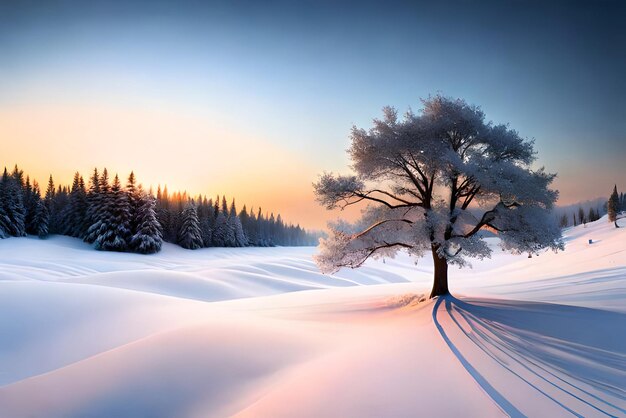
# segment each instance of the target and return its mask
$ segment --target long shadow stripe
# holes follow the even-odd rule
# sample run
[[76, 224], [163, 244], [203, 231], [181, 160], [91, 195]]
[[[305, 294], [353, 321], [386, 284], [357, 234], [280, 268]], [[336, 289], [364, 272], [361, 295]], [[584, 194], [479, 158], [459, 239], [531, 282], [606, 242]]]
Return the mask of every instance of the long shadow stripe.
[[[581, 388], [561, 378], [540, 365], [534, 362], [528, 357], [517, 351], [512, 345], [492, 340], [492, 346], [503, 354], [511, 359], [526, 370], [555, 388], [560, 390], [601, 413], [607, 416], [611, 417], [612, 415], [590, 402], [563, 387], [556, 384], [540, 374], [518, 359], [510, 353], [514, 353], [536, 367], [562, 382], [603, 403], [622, 412], [626, 412], [621, 408]], [[453, 320], [469, 339], [473, 341], [484, 353], [530, 386], [571, 413], [580, 417], [582, 416], [566, 406], [530, 382], [512, 369], [496, 356], [492, 353], [482, 344], [465, 331], [454, 317], [448, 306], [446, 306], [449, 314]], [[482, 337], [485, 341], [490, 339], [485, 332], [477, 328], [473, 322], [482, 323], [474, 314], [465, 314], [462, 310], [457, 308], [457, 312], [463, 317], [477, 336]], [[506, 337], [502, 335], [498, 335], [494, 330], [493, 335], [506, 341]], [[481, 323], [486, 328], [487, 324]], [[511, 352], [506, 352], [507, 347]], [[466, 316], [471, 315], [472, 318]]]
[[451, 341], [443, 329], [437, 318], [437, 312], [440, 304], [444, 301], [445, 297], [439, 296], [434, 306], [432, 314], [433, 320], [440, 334], [450, 349], [467, 371], [495, 403], [500, 409], [512, 418], [526, 417], [516, 408], [501, 394], [497, 390], [472, 366]]

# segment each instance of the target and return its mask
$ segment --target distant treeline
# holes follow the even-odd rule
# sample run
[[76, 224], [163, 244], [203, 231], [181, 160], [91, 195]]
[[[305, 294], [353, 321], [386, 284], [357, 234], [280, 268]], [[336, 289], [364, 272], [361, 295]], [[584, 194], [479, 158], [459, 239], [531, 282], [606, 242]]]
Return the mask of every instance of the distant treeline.
[[82, 176], [77, 172], [70, 187], [55, 184], [51, 175], [45, 192], [16, 166], [11, 174], [5, 167], [0, 183], [0, 238], [24, 236], [30, 234], [44, 238], [51, 234], [60, 234], [80, 238], [101, 250], [152, 253], [160, 251], [163, 240], [190, 249], [205, 247], [230, 247], [286, 245], [291, 246], [316, 245], [320, 235], [307, 232], [298, 225], [284, 223], [280, 215], [263, 214], [260, 208], [257, 213], [244, 207], [238, 213], [234, 200], [228, 205], [225, 196], [212, 200], [200, 195], [194, 198], [180, 192], [168, 194], [167, 188], [158, 188], [156, 196], [139, 185], [132, 171], [123, 187], [117, 174], [111, 182], [106, 168], [100, 173], [95, 168], [87, 188]]
[[[623, 192], [618, 194], [616, 184], [613, 191], [608, 199], [596, 200], [581, 205], [576, 209], [564, 210], [559, 216], [559, 224], [562, 228], [570, 226], [575, 226], [589, 222], [593, 222], [599, 219], [604, 215], [608, 213], [610, 222], [614, 221], [617, 213], [626, 210], [626, 197]], [[582, 206], [588, 206], [586, 209]]]

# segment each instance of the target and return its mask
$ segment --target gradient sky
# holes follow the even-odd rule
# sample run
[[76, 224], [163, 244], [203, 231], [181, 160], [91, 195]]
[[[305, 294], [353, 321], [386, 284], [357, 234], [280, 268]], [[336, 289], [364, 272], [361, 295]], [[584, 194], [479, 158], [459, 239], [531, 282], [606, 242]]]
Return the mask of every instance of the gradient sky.
[[368, 3], [308, 2], [157, 2], [153, 1], [107, 2], [0, 2], [0, 164], [11, 166], [16, 163], [41, 182], [50, 174], [67, 183], [76, 169], [87, 176], [95, 165], [126, 176], [132, 168], [144, 184], [167, 184], [169, 188], [211, 195], [224, 193], [256, 207], [281, 212], [287, 221], [297, 221], [308, 227], [321, 227], [331, 215], [314, 203], [311, 184], [322, 170], [347, 172], [348, 133], [352, 124], [367, 128], [385, 104], [403, 110], [420, 107], [419, 99], [438, 92], [480, 105], [491, 121], [508, 122], [524, 136], [536, 139], [540, 165], [557, 174], [561, 205], [609, 194], [614, 183], [626, 190], [626, 24], [626, 2], [528, 2], [503, 0], [496, 2], [457, 1], [453, 2]]

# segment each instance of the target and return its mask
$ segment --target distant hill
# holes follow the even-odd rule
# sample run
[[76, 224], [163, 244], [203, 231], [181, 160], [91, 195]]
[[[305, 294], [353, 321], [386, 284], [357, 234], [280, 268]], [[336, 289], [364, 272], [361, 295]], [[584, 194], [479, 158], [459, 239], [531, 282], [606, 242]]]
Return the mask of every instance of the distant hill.
[[564, 214], [568, 216], [569, 225], [573, 225], [573, 221], [572, 216], [574, 213], [577, 216], [579, 208], [582, 208], [586, 215], [588, 213], [590, 208], [592, 208], [598, 212], [599, 216], [603, 216], [607, 213], [606, 204], [609, 197], [599, 197], [589, 200], [581, 201], [573, 204], [561, 206], [556, 206], [554, 209], [554, 213], [557, 220], [561, 218]]

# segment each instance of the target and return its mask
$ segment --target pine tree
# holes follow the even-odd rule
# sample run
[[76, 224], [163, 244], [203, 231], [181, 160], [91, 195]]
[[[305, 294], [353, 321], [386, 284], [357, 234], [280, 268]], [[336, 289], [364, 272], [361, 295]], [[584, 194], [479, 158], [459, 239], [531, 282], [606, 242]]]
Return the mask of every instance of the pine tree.
[[93, 174], [90, 180], [90, 187], [86, 197], [87, 207], [85, 219], [83, 227], [84, 232], [83, 239], [87, 242], [92, 244], [95, 240], [97, 238], [89, 233], [90, 229], [97, 221], [97, 214], [100, 208], [99, 199], [101, 198], [99, 184], [100, 180], [97, 168], [94, 168]]
[[84, 185], [84, 181], [77, 171], [74, 176], [71, 191], [69, 195], [69, 201], [66, 209], [63, 214], [63, 224], [62, 233], [74, 237], [83, 237], [86, 231], [85, 229], [88, 205], [87, 200], [87, 194]]
[[11, 220], [7, 212], [7, 208], [6, 208], [8, 200], [6, 196], [7, 196], [8, 176], [0, 178], [0, 238], [7, 238], [10, 236], [11, 224]]
[[252, 218], [248, 213], [246, 206], [244, 205], [238, 216], [240, 220], [242, 226], [242, 230], [245, 237], [246, 246], [253, 245], [254, 241], [254, 237], [251, 236], [250, 233], [251, 230], [250, 225], [253, 220], [253, 214]]
[[65, 232], [67, 213], [69, 206], [69, 190], [66, 186], [58, 185], [52, 204], [52, 212], [54, 216], [51, 220], [50, 228], [52, 233], [64, 234]]
[[95, 243], [99, 236], [103, 234], [106, 228], [106, 224], [108, 213], [107, 205], [110, 198], [110, 187], [108, 177], [108, 172], [105, 167], [102, 173], [99, 177], [96, 169], [94, 169], [94, 174], [91, 181], [92, 182], [88, 199], [88, 220], [89, 226], [84, 240], [89, 243]]
[[586, 224], [587, 220], [585, 216], [585, 215], [584, 211], [582, 207], [579, 207], [578, 210], [578, 215], [579, 223], [584, 224]]
[[142, 194], [139, 197], [135, 220], [136, 230], [130, 241], [130, 251], [146, 254], [156, 253], [162, 248], [162, 230], [156, 216], [155, 208], [156, 202], [154, 198], [151, 194]]
[[16, 167], [12, 175], [10, 175], [5, 167], [1, 180], [2, 186], [0, 189], [0, 205], [2, 208], [0, 215], [2, 219], [0, 223], [1, 234], [19, 237], [26, 235], [25, 220], [25, 209], [23, 203], [23, 193], [21, 179], [21, 174]]
[[13, 210], [11, 215], [15, 226], [15, 236], [26, 236], [25, 220], [26, 212], [23, 199], [24, 193], [23, 189], [24, 189], [23, 173], [16, 165], [11, 177], [10, 188], [10, 193], [12, 197], [13, 205]]
[[213, 210], [212, 206], [212, 202], [207, 201], [206, 197], [198, 196], [197, 200], [199, 203], [197, 207], [198, 216], [202, 239], [203, 243], [203, 247], [207, 247], [211, 245], [212, 233], [210, 223], [210, 215]]
[[233, 226], [235, 237], [235, 245], [238, 247], [243, 247], [248, 246], [248, 239], [245, 233], [240, 219], [238, 216], [234, 216]]
[[593, 207], [590, 207], [589, 210], [587, 217], [588, 215], [588, 220], [589, 222], [593, 222], [599, 219], [599, 215], [598, 214], [594, 209]]
[[[27, 234], [35, 234], [33, 226], [33, 220], [35, 215], [37, 202], [34, 197], [34, 186], [31, 186], [30, 179], [27, 175], [23, 191], [23, 200], [25, 211], [25, 228]], [[33, 182], [36, 184], [36, 181]]]
[[187, 203], [182, 213], [181, 224], [178, 235], [178, 244], [185, 249], [196, 249], [201, 248], [203, 244], [201, 230], [200, 230], [196, 207], [193, 201]]
[[268, 246], [268, 240], [266, 230], [267, 232], [266, 224], [266, 220], [263, 216], [261, 207], [259, 207], [257, 217], [257, 241], [256, 246]]
[[285, 232], [285, 226], [282, 220], [282, 218], [280, 214], [278, 214], [276, 218], [275, 231], [274, 241], [276, 245], [287, 245], [287, 238]]
[[273, 213], [271, 213], [269, 218], [268, 221], [268, 232], [269, 230], [268, 237], [269, 237], [268, 242], [268, 246], [272, 246], [272, 247], [276, 245], [276, 242], [274, 241], [276, 234], [276, 223], [275, 218]]
[[129, 217], [130, 221], [129, 226], [132, 235], [137, 232], [137, 225], [135, 221], [137, 213], [139, 210], [141, 203], [141, 192], [136, 183], [135, 175], [132, 170], [127, 180], [126, 189], [126, 193], [128, 197], [129, 211]]
[[156, 208], [157, 219], [162, 228], [163, 237], [163, 241], [174, 242], [171, 237], [169, 233], [171, 229], [171, 217], [169, 201], [169, 197], [168, 193], [167, 186], [165, 186], [162, 192], [159, 184], [157, 191], [157, 195]]
[[[619, 208], [619, 199], [617, 189], [615, 185], [612, 193], [609, 198], [607, 207], [608, 217], [609, 222], [616, 222], [617, 215]], [[617, 228], [617, 223], [616, 226]]]
[[54, 201], [55, 200], [56, 192], [52, 175], [50, 175], [49, 178], [44, 199], [45, 204], [47, 209], [49, 218], [48, 227], [50, 233], [55, 233], [54, 229], [56, 217]]
[[230, 210], [227, 213], [225, 204], [227, 203], [223, 198], [222, 205], [222, 211], [228, 214], [226, 221], [225, 234], [224, 240], [227, 247], [234, 247], [238, 246], [236, 236], [236, 214], [235, 203], [233, 199]]
[[227, 203], [225, 196], [225, 195], [222, 196], [221, 205], [221, 210], [224, 214], [227, 218], [229, 213]]
[[214, 219], [211, 238], [212, 246], [217, 247], [223, 247], [225, 246], [227, 215], [223, 210], [220, 210], [220, 198], [217, 194], [213, 207]]
[[43, 199], [38, 199], [36, 205], [36, 209], [33, 221], [34, 230], [40, 239], [42, 239], [48, 236], [49, 232], [48, 223], [49, 225], [49, 214], [47, 206]]
[[126, 251], [128, 247], [128, 242], [131, 236], [129, 226], [129, 212], [128, 199], [120, 184], [119, 177], [116, 175], [109, 194], [104, 204], [105, 214], [102, 222], [100, 226], [98, 236], [95, 242], [96, 249], [110, 251]]

